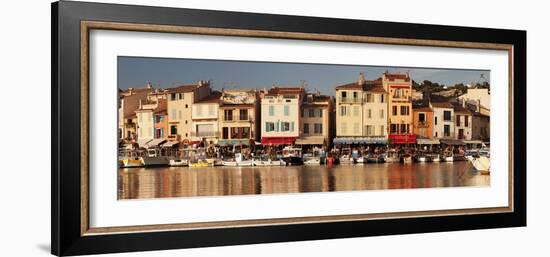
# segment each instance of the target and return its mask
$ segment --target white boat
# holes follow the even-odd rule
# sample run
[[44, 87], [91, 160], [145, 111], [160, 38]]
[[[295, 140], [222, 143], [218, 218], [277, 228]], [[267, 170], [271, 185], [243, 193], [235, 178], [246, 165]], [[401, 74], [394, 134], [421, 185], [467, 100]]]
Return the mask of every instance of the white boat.
[[255, 159], [254, 161], [254, 165], [257, 166], [284, 166], [285, 164], [283, 161], [279, 160], [273, 160], [269, 159], [263, 160], [259, 159]]
[[388, 163], [395, 162], [400, 162], [400, 159], [398, 155], [397, 151], [393, 150], [389, 150], [384, 157], [385, 162], [390, 162]]
[[485, 156], [481, 156], [476, 158], [474, 157], [468, 158], [476, 170], [482, 173], [489, 173], [490, 171], [490, 158]]
[[312, 157], [304, 159], [304, 165], [320, 165], [320, 158], [318, 157]]
[[359, 157], [355, 160], [357, 164], [362, 164], [367, 163], [367, 158], [363, 156]]
[[401, 158], [403, 163], [406, 164], [412, 164], [413, 160], [412, 155], [408, 154], [404, 154]]
[[178, 158], [171, 158], [173, 159], [169, 159], [169, 165], [172, 166], [187, 166], [189, 165], [189, 161], [188, 159]]
[[440, 162], [441, 160], [440, 156], [439, 154], [433, 153], [434, 154], [429, 154], [427, 155], [430, 159], [432, 162]]
[[340, 164], [348, 164], [352, 163], [353, 159], [348, 155], [343, 155], [339, 157]]
[[223, 166], [253, 166], [254, 164], [254, 160], [252, 159], [248, 160], [244, 160], [242, 154], [240, 153], [235, 153], [235, 159], [233, 160], [223, 160], [222, 163]]
[[417, 161], [422, 163], [429, 162], [431, 158], [425, 153], [423, 152], [419, 152], [417, 156], [416, 154], [416, 159]]
[[443, 154], [443, 156], [442, 161], [449, 162], [453, 162], [454, 160], [454, 156], [452, 152], [448, 151]]

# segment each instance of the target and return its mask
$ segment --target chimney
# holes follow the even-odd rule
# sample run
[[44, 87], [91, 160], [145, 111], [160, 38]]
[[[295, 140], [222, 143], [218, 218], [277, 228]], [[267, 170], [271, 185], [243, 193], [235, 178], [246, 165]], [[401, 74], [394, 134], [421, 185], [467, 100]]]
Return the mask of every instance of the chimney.
[[358, 79], [357, 84], [362, 86], [365, 85], [366, 81], [364, 75], [364, 74], [365, 73], [361, 72], [360, 71]]
[[152, 86], [151, 82], [147, 82], [146, 86], [149, 90], [150, 88], [151, 90]]

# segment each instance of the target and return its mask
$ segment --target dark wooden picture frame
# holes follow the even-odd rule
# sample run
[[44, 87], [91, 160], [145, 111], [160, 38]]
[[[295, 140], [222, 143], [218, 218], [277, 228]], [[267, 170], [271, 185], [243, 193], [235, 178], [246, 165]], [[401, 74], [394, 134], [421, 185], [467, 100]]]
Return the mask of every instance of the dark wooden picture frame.
[[[61, 1], [52, 4], [52, 203], [52, 255], [72, 255], [232, 245], [385, 235], [526, 226], [526, 31], [353, 20], [200, 10]], [[509, 51], [510, 115], [509, 119], [510, 141], [509, 158], [510, 206], [506, 208], [489, 208], [435, 212], [394, 213], [383, 218], [375, 215], [347, 215], [334, 218], [313, 217], [302, 219], [276, 219], [266, 223], [258, 220], [238, 223], [232, 222], [186, 225], [157, 225], [100, 229], [89, 227], [88, 198], [88, 54], [87, 45], [89, 29], [100, 29], [238, 36], [410, 45], [453, 47], [483, 49], [500, 49]]]

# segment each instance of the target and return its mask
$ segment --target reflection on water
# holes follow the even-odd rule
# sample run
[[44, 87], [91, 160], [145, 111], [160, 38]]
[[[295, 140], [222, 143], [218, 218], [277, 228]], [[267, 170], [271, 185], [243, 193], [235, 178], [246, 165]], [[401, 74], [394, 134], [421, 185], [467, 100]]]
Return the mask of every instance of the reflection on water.
[[360, 190], [395, 189], [471, 186], [490, 186], [490, 175], [481, 175], [473, 170], [469, 162], [463, 161], [451, 163], [416, 163], [407, 165], [396, 163], [392, 163], [357, 165], [337, 165], [331, 168], [324, 166], [259, 167], [211, 167], [199, 168], [177, 167], [142, 168], [118, 169], [118, 199], [158, 198], [166, 197], [212, 196], [258, 194], [343, 191]]

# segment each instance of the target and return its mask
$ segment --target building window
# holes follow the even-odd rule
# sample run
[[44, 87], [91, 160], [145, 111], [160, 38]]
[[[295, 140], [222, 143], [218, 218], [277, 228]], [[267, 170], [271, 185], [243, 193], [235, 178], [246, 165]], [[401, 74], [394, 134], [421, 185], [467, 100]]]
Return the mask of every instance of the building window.
[[358, 123], [354, 123], [354, 134], [356, 134], [360, 133], [360, 124]]
[[340, 111], [340, 116], [347, 116], [347, 107], [345, 106], [341, 106]]
[[323, 117], [323, 110], [321, 109], [319, 109], [319, 117]]
[[275, 123], [273, 122], [266, 122], [266, 132], [271, 132], [276, 130], [275, 127]]
[[176, 95], [177, 94], [174, 93], [170, 94], [170, 99], [171, 101], [175, 101], [176, 99]]
[[371, 118], [372, 116], [372, 110], [370, 109], [368, 109], [368, 118]]
[[407, 106], [402, 106], [400, 107], [401, 115], [409, 115], [409, 107]]
[[312, 109], [307, 110], [309, 111], [309, 117], [315, 117], [315, 113], [313, 112], [316, 110]]
[[171, 114], [171, 118], [172, 120], [176, 120], [176, 110], [174, 109], [172, 109]]
[[419, 124], [420, 124], [424, 125], [426, 121], [426, 117], [425, 113], [419, 113], [418, 118]]
[[177, 135], [177, 127], [176, 125], [172, 125], [171, 127], [170, 125], [170, 134], [173, 135]]
[[396, 116], [397, 114], [397, 106], [392, 106], [392, 115]]
[[385, 136], [385, 130], [384, 125], [381, 125], [380, 128], [380, 134], [381, 136]]
[[246, 109], [243, 109], [239, 110], [239, 119], [243, 121], [246, 120], [248, 120], [248, 110]]
[[274, 106], [269, 106], [269, 116], [274, 116], [274, 108], [275, 110]]
[[229, 128], [227, 127], [223, 127], [222, 130], [222, 138], [225, 139], [229, 139]]
[[383, 103], [385, 102], [385, 99], [384, 94], [380, 94], [380, 102]]
[[315, 134], [322, 134], [322, 124], [318, 123], [314, 125]]
[[289, 116], [289, 114], [290, 110], [288, 105], [285, 105], [284, 108], [284, 114], [285, 116]]
[[373, 102], [373, 95], [369, 93], [367, 94], [366, 95], [366, 101], [370, 103], [371, 102]]
[[209, 105], [208, 108], [208, 115], [210, 116], [214, 116], [215, 114], [215, 106], [213, 105]]
[[360, 113], [359, 106], [354, 106], [353, 109], [353, 114], [355, 117], [359, 116], [359, 111]]
[[367, 136], [369, 136], [373, 135], [373, 127], [372, 125], [368, 125], [367, 124], [366, 129]]
[[397, 124], [390, 124], [390, 133], [393, 134], [397, 133]]
[[289, 132], [294, 130], [293, 129], [294, 122], [281, 122], [281, 131], [285, 132]]
[[449, 121], [453, 120], [451, 118], [451, 111], [444, 111], [444, 121]]
[[444, 125], [444, 136], [446, 137], [450, 137], [450, 125]]
[[188, 105], [186, 103], [185, 108], [188, 108]]
[[227, 121], [232, 121], [233, 119], [233, 110], [231, 109], [227, 110], [224, 110], [224, 120]]
[[464, 119], [464, 121], [465, 125], [463, 126], [468, 127], [469, 127], [469, 116], [465, 115], [467, 116], [464, 116], [465, 121]]
[[398, 133], [403, 134], [407, 133], [407, 128], [406, 124], [401, 124], [400, 127], [400, 132]]
[[438, 123], [438, 118], [436, 115], [434, 122], [435, 125], [439, 124]]
[[305, 134], [309, 134], [309, 124], [308, 123], [304, 123], [303, 133]]
[[305, 109], [301, 109], [301, 117], [304, 117]]
[[461, 117], [460, 115], [456, 115], [456, 126], [460, 126], [460, 125], [461, 121], [460, 123]]
[[353, 98], [356, 99], [358, 98], [358, 92], [353, 92]]
[[348, 97], [347, 96], [347, 92], [346, 91], [342, 91], [341, 93], [341, 97], [344, 98]]
[[384, 118], [384, 111], [385, 110], [381, 109], [379, 111], [379, 116], [380, 118]]

